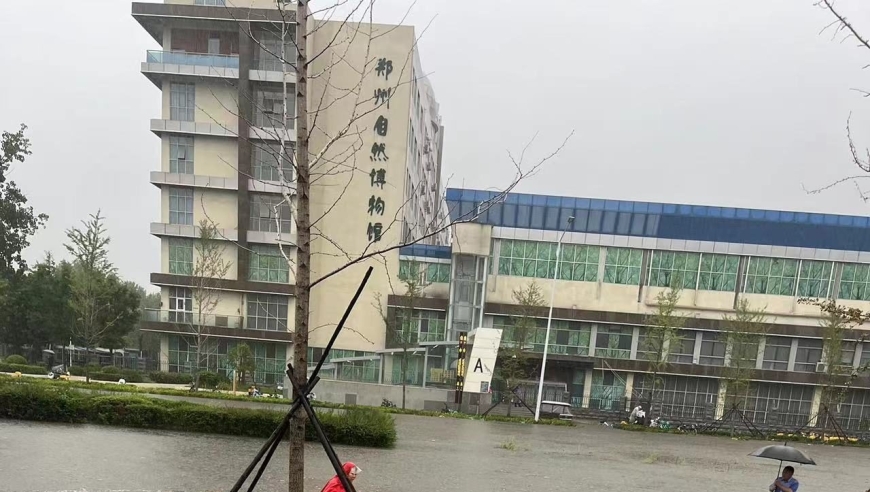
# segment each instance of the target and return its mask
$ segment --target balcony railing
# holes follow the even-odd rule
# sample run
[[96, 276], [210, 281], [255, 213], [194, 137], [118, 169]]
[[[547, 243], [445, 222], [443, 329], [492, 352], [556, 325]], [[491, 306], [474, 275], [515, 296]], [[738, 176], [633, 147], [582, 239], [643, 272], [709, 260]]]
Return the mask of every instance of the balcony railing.
[[[143, 311], [143, 321], [155, 322], [174, 323], [180, 325], [188, 325], [192, 327], [202, 326], [239, 329], [244, 328], [244, 318], [240, 316], [224, 315], [216, 315], [210, 314], [201, 316], [196, 313], [177, 311], [159, 310], [147, 309]], [[198, 322], [201, 318], [202, 323]]]
[[176, 52], [170, 51], [148, 50], [146, 57], [146, 63], [152, 63], [202, 66], [220, 68], [239, 69], [239, 59], [238, 55], [205, 54], [198, 53]]

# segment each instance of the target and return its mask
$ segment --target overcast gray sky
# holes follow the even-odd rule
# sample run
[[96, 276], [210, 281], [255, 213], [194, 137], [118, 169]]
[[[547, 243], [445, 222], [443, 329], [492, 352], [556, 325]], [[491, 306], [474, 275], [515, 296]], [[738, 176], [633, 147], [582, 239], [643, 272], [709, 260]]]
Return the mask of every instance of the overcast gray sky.
[[[521, 184], [521, 192], [859, 214], [869, 211], [851, 186], [818, 196], [805, 195], [800, 185], [818, 186], [853, 172], [843, 127], [851, 110], [855, 134], [869, 135], [870, 104], [850, 88], [869, 88], [870, 52], [817, 33], [832, 20], [830, 14], [813, 6], [815, 0], [537, 0], [473, 0], [462, 2], [418, 0], [406, 22], [421, 27], [438, 15], [421, 41], [421, 63], [432, 79], [446, 128], [444, 166], [453, 186], [484, 188], [505, 185], [511, 166], [505, 155], [539, 132], [532, 156], [548, 153], [572, 128], [577, 132], [565, 150], [534, 178]], [[147, 50], [159, 47], [130, 16], [130, 2], [114, 0], [81, 0], [47, 3], [28, 0], [2, 0], [0, 7], [0, 130], [15, 130], [20, 122], [27, 123], [35, 154], [12, 172], [37, 211], [50, 214], [49, 226], [38, 234], [26, 256], [33, 262], [49, 251], [63, 256], [64, 231], [101, 207], [112, 237], [111, 257], [124, 276], [147, 286], [149, 274], [159, 268], [158, 241], [148, 234], [150, 222], [159, 219], [159, 193], [148, 181], [148, 172], [159, 168], [158, 139], [148, 131], [149, 119], [160, 116], [160, 92], [138, 70]], [[840, 0], [837, 5], [870, 35], [870, 3], [859, 0]], [[379, 0], [375, 13], [376, 22], [397, 23], [409, 4], [409, 0]]]

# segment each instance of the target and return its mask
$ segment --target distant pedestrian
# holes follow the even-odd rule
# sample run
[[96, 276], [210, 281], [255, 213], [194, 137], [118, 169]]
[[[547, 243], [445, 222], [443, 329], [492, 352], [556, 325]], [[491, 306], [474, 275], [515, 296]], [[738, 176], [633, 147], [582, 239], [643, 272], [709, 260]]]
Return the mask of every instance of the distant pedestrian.
[[[344, 487], [338, 475], [336, 475], [325, 485], [321, 492], [347, 492]], [[353, 482], [356, 478], [361, 469], [351, 462], [347, 462], [342, 467], [345, 474], [350, 482]]]
[[782, 476], [775, 481], [768, 489], [772, 492], [798, 492], [799, 482], [793, 476], [794, 472], [794, 468], [791, 466], [787, 466], [783, 469]]

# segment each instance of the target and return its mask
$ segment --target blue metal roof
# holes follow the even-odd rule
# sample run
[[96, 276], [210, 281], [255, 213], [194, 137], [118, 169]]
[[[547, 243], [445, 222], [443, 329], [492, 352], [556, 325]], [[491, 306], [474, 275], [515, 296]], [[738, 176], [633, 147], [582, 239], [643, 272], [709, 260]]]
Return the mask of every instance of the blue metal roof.
[[[492, 206], [478, 218], [475, 222], [498, 226], [550, 230], [563, 230], [570, 215], [576, 218], [570, 231], [676, 239], [860, 251], [870, 251], [870, 221], [869, 217], [724, 207], [566, 197], [510, 193], [499, 203]], [[446, 194], [451, 220], [472, 216], [479, 203], [499, 197], [499, 192], [450, 188]]]
[[449, 246], [430, 245], [422, 244], [413, 244], [415, 245], [405, 246], [400, 248], [400, 255], [444, 259], [451, 259], [451, 247]]

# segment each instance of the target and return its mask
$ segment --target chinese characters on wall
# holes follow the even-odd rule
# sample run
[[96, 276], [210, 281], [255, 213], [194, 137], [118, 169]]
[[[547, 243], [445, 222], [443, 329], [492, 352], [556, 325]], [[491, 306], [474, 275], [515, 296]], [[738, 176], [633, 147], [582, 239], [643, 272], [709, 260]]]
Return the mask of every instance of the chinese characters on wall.
[[[386, 184], [387, 170], [383, 167], [389, 159], [385, 139], [388, 135], [389, 129], [389, 101], [392, 95], [392, 87], [375, 88], [373, 102], [379, 112], [373, 128], [373, 142], [371, 146], [369, 158], [372, 165], [370, 172], [370, 188], [372, 193], [368, 201], [367, 212], [369, 216], [367, 228], [367, 237], [369, 242], [380, 242], [383, 231], [383, 220], [386, 204], [381, 195]], [[375, 70], [376, 77], [379, 82], [387, 83], [393, 70], [392, 60], [379, 57]]]

